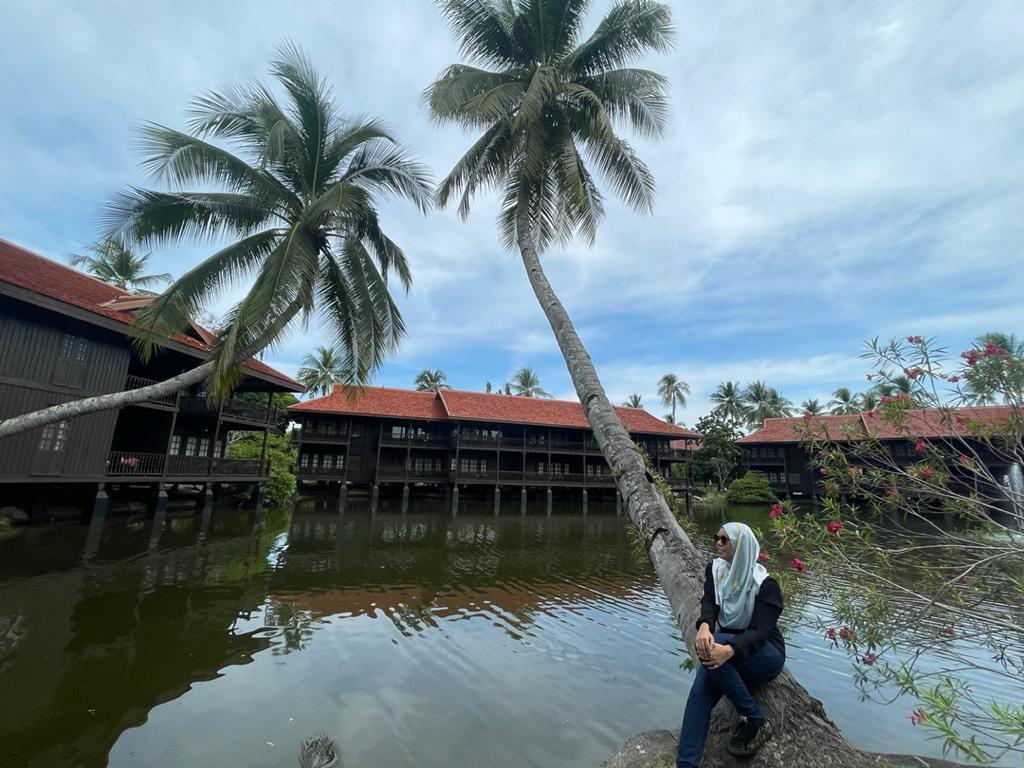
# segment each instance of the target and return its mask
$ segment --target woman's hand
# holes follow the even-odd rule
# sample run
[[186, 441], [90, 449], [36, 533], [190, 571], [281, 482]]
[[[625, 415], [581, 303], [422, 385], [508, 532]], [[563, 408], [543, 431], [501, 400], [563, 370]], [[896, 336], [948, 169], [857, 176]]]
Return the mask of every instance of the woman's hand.
[[714, 638], [709, 628], [707, 623], [703, 623], [698, 630], [695, 643], [695, 649], [698, 656], [702, 661], [709, 655], [714, 644]]
[[730, 645], [726, 645], [713, 643], [711, 649], [705, 658], [702, 658], [702, 662], [707, 669], [717, 669], [727, 662], [734, 656], [735, 652], [734, 648]]

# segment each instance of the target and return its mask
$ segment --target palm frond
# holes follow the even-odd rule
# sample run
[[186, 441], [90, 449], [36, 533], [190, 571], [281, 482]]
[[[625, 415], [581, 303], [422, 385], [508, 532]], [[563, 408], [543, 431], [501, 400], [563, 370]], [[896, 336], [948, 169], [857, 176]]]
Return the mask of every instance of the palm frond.
[[651, 137], [660, 137], [667, 123], [668, 113], [668, 103], [667, 99], [668, 79], [654, 72], [638, 69], [618, 69], [600, 73], [592, 77], [580, 78], [579, 85], [593, 92], [613, 120], [626, 122], [641, 135]]
[[460, 43], [460, 50], [463, 56], [486, 65], [503, 66], [514, 66], [523, 64], [510, 33], [510, 24], [513, 14], [509, 3], [505, 3], [504, 8], [486, 0], [439, 0], [438, 5], [450, 28]]
[[591, 76], [607, 70], [618, 68], [650, 51], [664, 52], [670, 49], [674, 37], [669, 6], [652, 0], [621, 0], [607, 14], [593, 34], [567, 57], [567, 69], [575, 76]]

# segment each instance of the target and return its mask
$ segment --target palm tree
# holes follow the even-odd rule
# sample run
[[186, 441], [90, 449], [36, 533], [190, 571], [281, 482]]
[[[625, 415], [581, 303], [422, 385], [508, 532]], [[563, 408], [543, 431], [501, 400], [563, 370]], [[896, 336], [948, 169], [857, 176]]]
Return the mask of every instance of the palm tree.
[[416, 377], [414, 381], [417, 391], [428, 391], [437, 392], [442, 389], [451, 388], [445, 383], [446, 375], [443, 370], [439, 369], [430, 370], [425, 368]]
[[875, 411], [880, 405], [880, 397], [874, 389], [870, 389], [862, 393], [857, 396], [857, 403], [860, 411], [865, 412]]
[[138, 256], [118, 238], [108, 237], [87, 246], [92, 255], [73, 255], [70, 260], [70, 266], [80, 268], [102, 281], [136, 294], [147, 295], [155, 295], [147, 287], [173, 280], [169, 273], [149, 275], [144, 273], [151, 254]]
[[[407, 290], [412, 280], [403, 252], [381, 229], [376, 198], [393, 195], [408, 199], [425, 212], [433, 202], [429, 176], [378, 119], [344, 118], [335, 105], [332, 90], [296, 47], [285, 44], [271, 64], [271, 72], [287, 94], [283, 107], [264, 84], [206, 92], [193, 102], [189, 134], [151, 123], [143, 131], [144, 168], [172, 189], [167, 192], [130, 187], [109, 204], [106, 217], [112, 235], [140, 245], [176, 244], [186, 239], [230, 238], [231, 242], [185, 274], [138, 314], [135, 330], [140, 352], [147, 358], [170, 330], [179, 329], [225, 285], [254, 276], [244, 296], [227, 314], [209, 362], [151, 387], [80, 400], [0, 422], [0, 437], [87, 413], [120, 407], [169, 394], [208, 378], [213, 396], [223, 396], [239, 378], [239, 363], [275, 341], [293, 322], [319, 315], [354, 383], [363, 383], [398, 345], [406, 328], [388, 286], [392, 274]], [[209, 185], [209, 191], [187, 191], [192, 184]]]
[[539, 377], [535, 371], [528, 367], [523, 367], [516, 372], [509, 383], [505, 385], [507, 394], [511, 389], [511, 394], [522, 397], [537, 398], [550, 398], [553, 396], [543, 389], [540, 385]]
[[[999, 332], [987, 332], [974, 339], [974, 347], [982, 353], [977, 363], [972, 366], [965, 366], [962, 376], [964, 383], [962, 390], [966, 400], [973, 405], [993, 405], [1019, 398], [1024, 390], [1024, 342], [1019, 342], [1014, 334], [1007, 334]], [[1003, 350], [1009, 355], [985, 355], [985, 351], [992, 348]]]
[[800, 407], [804, 414], [814, 415], [818, 415], [823, 412], [823, 408], [818, 399], [808, 399], [803, 402]]
[[677, 403], [684, 408], [686, 404], [686, 396], [690, 394], [690, 386], [672, 373], [667, 373], [660, 379], [657, 391], [663, 405], [671, 408], [671, 414], [672, 418], [669, 423], [676, 424], [676, 409]]
[[715, 410], [734, 422], [742, 423], [747, 420], [749, 408], [745, 400], [744, 393], [739, 382], [726, 381], [720, 383], [710, 396], [711, 401], [716, 404]]
[[748, 385], [744, 392], [744, 399], [747, 406], [747, 426], [751, 429], [758, 429], [763, 426], [765, 419], [791, 416], [793, 408], [792, 403], [781, 395], [779, 391], [763, 382], [758, 380]]
[[316, 349], [314, 353], [306, 355], [297, 373], [297, 378], [309, 394], [316, 396], [329, 394], [336, 383], [348, 383], [351, 379], [340, 358], [333, 349], [321, 346]]
[[860, 412], [859, 396], [846, 387], [840, 387], [833, 392], [833, 399], [828, 402], [826, 407], [830, 408], [830, 414], [835, 415], [852, 415]]
[[643, 408], [642, 398], [640, 394], [635, 393], [631, 394], [623, 404], [623, 406], [627, 407], [636, 408]]

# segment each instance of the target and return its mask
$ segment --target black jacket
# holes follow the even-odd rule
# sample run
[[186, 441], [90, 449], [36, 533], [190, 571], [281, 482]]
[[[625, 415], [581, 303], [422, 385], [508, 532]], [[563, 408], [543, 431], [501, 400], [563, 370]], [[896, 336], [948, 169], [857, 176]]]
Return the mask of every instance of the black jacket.
[[783, 609], [783, 600], [780, 588], [777, 582], [769, 576], [761, 584], [756, 598], [752, 615], [748, 627], [718, 627], [719, 607], [716, 603], [712, 564], [706, 566], [704, 590], [701, 600], [700, 617], [695, 625], [699, 630], [701, 623], [707, 623], [711, 632], [720, 631], [737, 633], [735, 637], [726, 643], [734, 648], [736, 658], [744, 659], [760, 650], [766, 642], [772, 643], [785, 657], [785, 644], [781, 633], [777, 626], [777, 621]]

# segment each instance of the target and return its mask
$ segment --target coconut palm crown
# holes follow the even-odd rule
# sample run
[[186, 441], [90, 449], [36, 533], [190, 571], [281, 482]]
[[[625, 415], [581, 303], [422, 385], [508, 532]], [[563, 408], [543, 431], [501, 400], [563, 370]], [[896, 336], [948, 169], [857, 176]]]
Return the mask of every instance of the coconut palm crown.
[[137, 294], [150, 295], [154, 294], [148, 287], [172, 281], [171, 275], [167, 273], [148, 275], [144, 273], [151, 254], [136, 255], [133, 250], [118, 238], [108, 237], [87, 246], [87, 250], [93, 255], [73, 255], [70, 260], [70, 266], [77, 268], [82, 268], [91, 275], [107, 283]]
[[185, 239], [229, 242], [181, 277], [138, 316], [141, 352], [149, 355], [162, 330], [182, 328], [220, 289], [243, 280], [249, 287], [244, 297], [226, 314], [223, 332], [215, 349], [212, 388], [221, 394], [237, 380], [239, 360], [275, 341], [290, 323], [318, 315], [345, 367], [359, 384], [394, 350], [404, 333], [404, 324], [389, 290], [388, 277], [394, 275], [407, 290], [412, 280], [403, 252], [381, 229], [376, 200], [390, 194], [408, 199], [425, 212], [432, 202], [432, 187], [426, 171], [377, 119], [343, 116], [335, 103], [334, 92], [294, 45], [284, 44], [269, 68], [285, 96], [283, 103], [262, 83], [205, 92], [193, 101], [188, 133], [150, 123], [142, 129], [143, 168], [171, 191], [128, 188], [108, 205], [107, 217], [110, 230], [137, 244], [176, 244]]
[[348, 384], [351, 379], [350, 373], [346, 370], [340, 357], [333, 349], [320, 346], [312, 353], [306, 355], [297, 373], [297, 378], [309, 394], [316, 396], [329, 394], [337, 383]]
[[668, 49], [672, 33], [668, 6], [648, 0], [620, 0], [587, 39], [579, 40], [589, 0], [439, 0], [438, 4], [470, 63], [447, 67], [425, 93], [425, 102], [436, 120], [483, 133], [438, 187], [438, 202], [443, 206], [458, 196], [460, 217], [467, 217], [473, 197], [480, 191], [497, 189], [502, 197], [499, 232], [506, 247], [515, 247], [522, 225], [539, 250], [579, 233], [591, 243], [604, 212], [603, 197], [590, 170], [594, 166], [615, 193], [634, 209], [647, 212], [653, 204], [654, 182], [650, 170], [613, 128], [618, 124], [628, 126], [644, 137], [661, 135], [667, 116], [667, 79], [653, 72], [624, 66], [647, 51]]
[[550, 398], [553, 396], [541, 387], [539, 376], [536, 371], [528, 367], [523, 367], [516, 372], [510, 382], [505, 385], [506, 392], [516, 396], [534, 398]]
[[668, 423], [676, 424], [676, 410], [677, 404], [685, 408], [686, 398], [690, 393], [690, 388], [688, 384], [680, 379], [675, 375], [670, 373], [664, 375], [659, 381], [657, 392], [663, 405], [671, 408], [671, 418]]
[[450, 388], [446, 381], [446, 375], [444, 371], [440, 369], [429, 370], [424, 368], [416, 377], [414, 381], [417, 391], [428, 391], [437, 392], [441, 390]]

